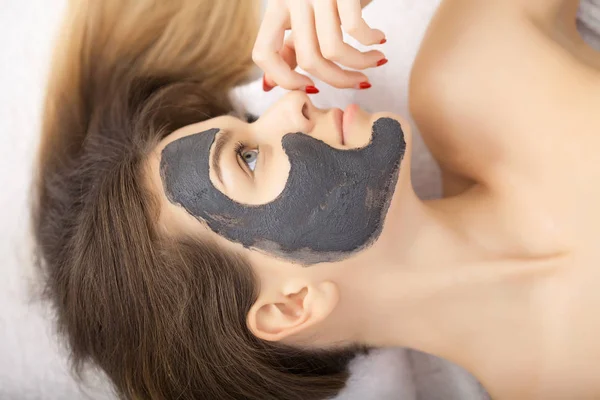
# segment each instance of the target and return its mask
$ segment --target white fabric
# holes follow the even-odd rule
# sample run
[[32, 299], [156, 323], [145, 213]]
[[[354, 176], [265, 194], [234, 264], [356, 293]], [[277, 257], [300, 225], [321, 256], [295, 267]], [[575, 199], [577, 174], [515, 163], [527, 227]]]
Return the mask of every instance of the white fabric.
[[583, 0], [581, 4], [578, 17], [578, 25], [583, 37], [591, 46], [600, 51], [600, 0]]
[[[69, 374], [64, 352], [57, 343], [45, 309], [35, 299], [35, 275], [31, 266], [28, 205], [32, 162], [39, 134], [41, 107], [52, 40], [66, 0], [0, 0], [0, 131], [4, 137], [0, 149], [0, 334], [0, 400], [30, 400], [113, 399], [109, 389], [99, 379], [92, 379], [89, 386], [80, 389]], [[365, 12], [367, 20], [387, 32], [388, 42], [383, 48], [390, 61], [387, 66], [368, 72], [374, 87], [366, 91], [334, 91], [320, 83], [321, 94], [314, 99], [318, 106], [344, 106], [355, 101], [370, 110], [385, 110], [407, 116], [407, 86], [409, 71], [424, 30], [439, 0], [376, 0]], [[352, 366], [353, 374], [348, 388], [338, 397], [342, 400], [460, 400], [482, 399], [485, 395], [474, 380], [459, 368], [435, 358], [400, 349], [375, 351], [371, 355], [357, 359]], [[415, 134], [413, 174], [417, 192], [425, 198], [439, 195], [439, 179], [436, 166]], [[258, 113], [282, 93], [277, 89], [268, 94], [263, 94], [258, 81], [239, 90], [241, 101]], [[582, 27], [589, 39], [600, 43], [593, 31], [600, 31], [599, 0], [584, 1]]]

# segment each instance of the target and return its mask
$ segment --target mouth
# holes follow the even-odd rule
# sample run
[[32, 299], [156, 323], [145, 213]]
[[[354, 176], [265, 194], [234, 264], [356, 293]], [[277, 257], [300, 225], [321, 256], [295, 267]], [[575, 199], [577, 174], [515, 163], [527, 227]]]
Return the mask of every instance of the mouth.
[[357, 104], [350, 104], [345, 111], [340, 110], [342, 109], [337, 108], [333, 110], [333, 114], [336, 127], [342, 145], [346, 146], [348, 141], [347, 141], [351, 126], [355, 119], [356, 115], [360, 108]]
[[357, 112], [359, 108], [360, 107], [356, 104], [352, 104], [348, 106], [343, 114], [342, 125], [342, 130], [344, 133], [345, 138], [347, 136], [350, 131], [350, 127]]

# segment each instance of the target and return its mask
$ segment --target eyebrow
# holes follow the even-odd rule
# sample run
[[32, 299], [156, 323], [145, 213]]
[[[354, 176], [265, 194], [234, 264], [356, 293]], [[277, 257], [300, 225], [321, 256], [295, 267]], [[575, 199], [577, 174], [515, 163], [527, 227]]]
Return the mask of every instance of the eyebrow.
[[217, 137], [215, 141], [214, 150], [213, 154], [211, 167], [215, 172], [220, 183], [225, 187], [222, 177], [221, 163], [221, 159], [223, 151], [231, 136], [231, 132], [229, 131], [221, 130]]

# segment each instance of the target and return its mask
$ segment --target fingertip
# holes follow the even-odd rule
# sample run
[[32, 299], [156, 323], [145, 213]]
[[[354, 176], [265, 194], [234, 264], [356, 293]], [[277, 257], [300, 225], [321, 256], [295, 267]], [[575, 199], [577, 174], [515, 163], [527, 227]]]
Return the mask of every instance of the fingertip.
[[388, 63], [388, 59], [386, 58], [382, 58], [384, 59], [379, 60], [376, 65], [378, 67], [380, 67]]
[[360, 85], [364, 85], [365, 82], [369, 82], [369, 78], [366, 75], [362, 74], [358, 74], [360, 75], [356, 75], [353, 80], [353, 84], [350, 86], [347, 87], [350, 88], [358, 88], [362, 86]]
[[376, 50], [372, 50], [364, 54], [372, 61], [374, 60], [375, 62], [386, 57], [384, 53], [382, 51]]
[[302, 75], [304, 79], [302, 84], [300, 87], [306, 88], [307, 87], [315, 87], [316, 89], [316, 85], [314, 81], [313, 81], [309, 78]]
[[318, 88], [317, 88], [313, 85], [307, 85], [305, 88], [305, 92], [308, 94], [317, 94], [320, 92]]
[[386, 43], [387, 41], [387, 39], [385, 34], [383, 31], [376, 29], [374, 31], [376, 35], [376, 39], [375, 43], [381, 45]]
[[278, 86], [286, 90], [293, 91], [298, 90], [302, 91], [306, 91], [305, 89], [308, 87], [316, 87], [314, 83], [310, 80], [306, 80], [302, 79], [295, 81], [291, 81], [286, 84], [281, 84]]
[[266, 92], [270, 92], [276, 85], [276, 84], [268, 79], [266, 75], [263, 75], [263, 91]]
[[293, 90], [301, 90], [308, 86], [316, 86], [314, 81], [310, 77], [292, 69], [289, 81], [290, 84], [293, 83]]

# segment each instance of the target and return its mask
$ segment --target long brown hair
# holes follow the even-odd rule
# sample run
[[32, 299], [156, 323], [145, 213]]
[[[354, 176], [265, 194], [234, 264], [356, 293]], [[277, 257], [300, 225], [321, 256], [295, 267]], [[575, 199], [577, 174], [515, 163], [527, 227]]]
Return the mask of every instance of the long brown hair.
[[272, 344], [256, 339], [246, 327], [246, 316], [257, 295], [257, 284], [247, 261], [197, 237], [171, 238], [161, 235], [156, 227], [159, 211], [155, 198], [144, 182], [144, 161], [159, 140], [180, 127], [233, 111], [227, 92], [247, 76], [252, 65], [250, 53], [257, 26], [257, 3], [250, 0], [73, 0], [59, 41], [48, 88], [36, 186], [34, 221], [40, 268], [45, 280], [45, 294], [55, 307], [58, 329], [68, 343], [75, 371], [80, 372], [87, 362], [100, 367], [111, 380], [120, 397], [134, 399], [321, 399], [335, 395], [346, 383], [348, 362], [356, 352], [348, 350], [314, 352]]

